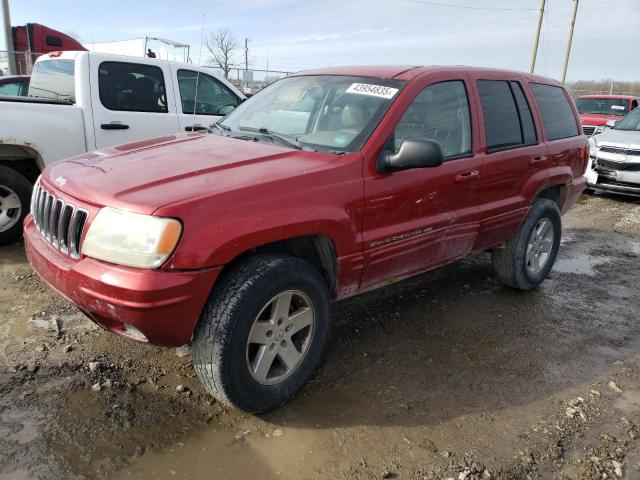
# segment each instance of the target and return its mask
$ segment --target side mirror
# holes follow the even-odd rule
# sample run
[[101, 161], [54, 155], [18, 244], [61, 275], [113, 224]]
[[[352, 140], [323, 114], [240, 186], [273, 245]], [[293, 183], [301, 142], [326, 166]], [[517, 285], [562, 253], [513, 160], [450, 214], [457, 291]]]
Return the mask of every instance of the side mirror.
[[227, 115], [231, 113], [236, 107], [233, 105], [227, 105], [218, 109], [218, 115], [226, 116]]
[[383, 150], [378, 158], [377, 167], [379, 173], [389, 173], [408, 169], [419, 168], [437, 167], [443, 163], [443, 154], [439, 143], [431, 140], [412, 138], [407, 138], [402, 143], [397, 153], [393, 153], [387, 150]]
[[609, 128], [613, 128], [618, 122], [617, 120], [609, 120], [606, 122], [606, 126]]

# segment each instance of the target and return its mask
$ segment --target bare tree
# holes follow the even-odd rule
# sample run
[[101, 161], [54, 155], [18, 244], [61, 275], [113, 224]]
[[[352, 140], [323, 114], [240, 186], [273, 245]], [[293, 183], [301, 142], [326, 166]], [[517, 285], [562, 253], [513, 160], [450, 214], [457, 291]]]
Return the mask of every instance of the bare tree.
[[228, 78], [230, 70], [239, 66], [235, 61], [234, 56], [239, 46], [237, 40], [231, 31], [227, 29], [220, 29], [215, 32], [211, 33], [209, 37], [206, 41], [206, 47], [212, 56], [209, 62], [222, 70], [226, 79]]

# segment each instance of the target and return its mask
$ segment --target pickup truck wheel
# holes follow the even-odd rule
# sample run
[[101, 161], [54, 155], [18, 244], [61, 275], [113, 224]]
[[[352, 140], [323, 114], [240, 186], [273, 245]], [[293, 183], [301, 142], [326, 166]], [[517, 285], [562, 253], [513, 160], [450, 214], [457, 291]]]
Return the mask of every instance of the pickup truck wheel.
[[499, 280], [506, 285], [521, 290], [529, 290], [538, 286], [547, 276], [553, 266], [559, 249], [561, 234], [561, 221], [560, 212], [557, 206], [553, 201], [546, 199], [537, 199], [526, 219], [514, 236], [507, 241], [505, 248], [497, 248], [492, 251], [492, 257], [494, 270]]
[[31, 183], [23, 176], [12, 169], [4, 166], [0, 166], [0, 245], [9, 245], [19, 240], [22, 235], [22, 222], [29, 212], [30, 197], [32, 189]]
[[305, 261], [288, 255], [258, 255], [245, 261], [224, 276], [214, 289], [201, 316], [193, 337], [193, 359], [195, 371], [207, 390], [221, 402], [233, 407], [253, 413], [265, 412], [280, 406], [293, 397], [310, 379], [319, 363], [326, 343], [329, 323], [330, 299], [326, 282], [318, 270]]

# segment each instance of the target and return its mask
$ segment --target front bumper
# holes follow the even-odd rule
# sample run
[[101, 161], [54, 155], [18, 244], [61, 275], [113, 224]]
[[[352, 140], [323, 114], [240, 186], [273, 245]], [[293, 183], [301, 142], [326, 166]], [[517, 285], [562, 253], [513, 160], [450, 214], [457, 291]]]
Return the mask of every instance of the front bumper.
[[32, 267], [47, 283], [73, 303], [96, 323], [107, 330], [130, 338], [126, 326], [133, 326], [143, 334], [149, 343], [166, 346], [180, 346], [189, 341], [207, 299], [222, 267], [188, 271], [169, 271], [124, 267], [110, 264], [87, 257], [75, 260], [61, 254], [45, 241], [33, 221], [33, 217], [29, 214], [24, 223], [25, 249]]
[[590, 189], [635, 196], [640, 196], [640, 171], [626, 171], [602, 168], [598, 166], [592, 167], [592, 159], [590, 159], [586, 174], [588, 186]]

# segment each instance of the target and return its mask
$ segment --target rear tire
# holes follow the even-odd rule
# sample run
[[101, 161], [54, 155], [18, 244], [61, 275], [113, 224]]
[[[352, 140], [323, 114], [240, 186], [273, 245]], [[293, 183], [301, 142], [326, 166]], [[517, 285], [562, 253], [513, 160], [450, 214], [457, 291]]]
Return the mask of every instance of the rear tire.
[[506, 243], [506, 248], [497, 248], [492, 251], [492, 258], [494, 270], [497, 277], [502, 283], [513, 288], [525, 291], [535, 288], [547, 277], [554, 263], [558, 253], [561, 236], [561, 216], [557, 205], [553, 201], [546, 199], [537, 199], [524, 222], [515, 234]]
[[0, 246], [9, 245], [16, 242], [22, 238], [22, 224], [24, 219], [29, 212], [30, 206], [30, 198], [32, 190], [32, 184], [23, 176], [11, 168], [4, 166], [0, 166]]
[[330, 298], [326, 282], [318, 270], [305, 261], [288, 255], [259, 255], [246, 260], [225, 275], [212, 292], [194, 332], [193, 345], [193, 358], [194, 368], [203, 385], [218, 400], [232, 407], [253, 413], [260, 413], [275, 409], [294, 397], [313, 375], [323, 354], [329, 328]]

